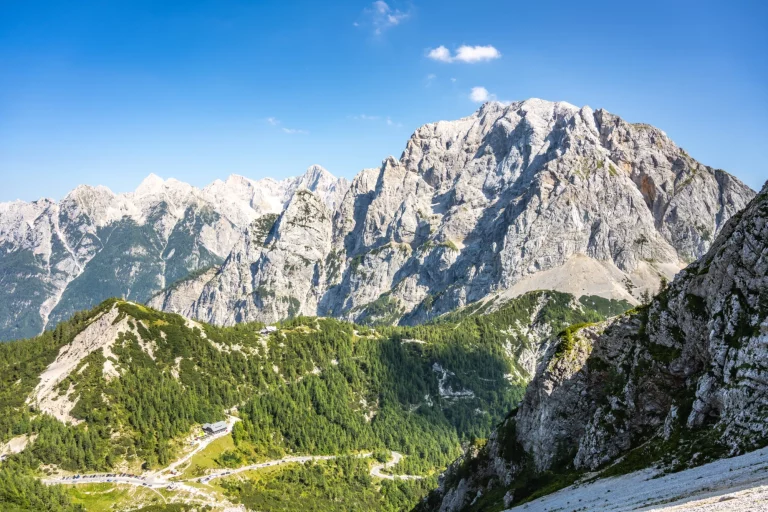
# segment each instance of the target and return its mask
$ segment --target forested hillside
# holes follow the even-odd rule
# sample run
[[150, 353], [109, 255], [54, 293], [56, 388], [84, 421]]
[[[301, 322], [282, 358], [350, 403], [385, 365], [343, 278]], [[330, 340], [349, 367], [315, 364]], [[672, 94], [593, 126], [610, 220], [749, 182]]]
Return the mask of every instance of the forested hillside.
[[[432, 324], [413, 327], [365, 327], [330, 319], [300, 317], [280, 323], [274, 332], [267, 333], [259, 323], [223, 328], [194, 323], [180, 316], [113, 299], [35, 338], [0, 345], [0, 436], [3, 442], [26, 435], [31, 440], [25, 449], [2, 463], [16, 474], [38, 474], [42, 467], [81, 472], [110, 470], [127, 465], [149, 469], [167, 465], [179, 451], [179, 441], [197, 424], [222, 420], [232, 410], [241, 418], [233, 432], [234, 447], [221, 456], [220, 463], [233, 467], [294, 453], [340, 455], [363, 451], [394, 450], [407, 455], [393, 472], [430, 475], [460, 454], [462, 445], [484, 437], [521, 398], [543, 341], [572, 323], [600, 320], [627, 304], [584, 298], [580, 301], [565, 293], [533, 292], [507, 303], [491, 314], [468, 310]], [[74, 353], [79, 355], [70, 368], [45, 387], [48, 374]], [[355, 479], [356, 465], [336, 465], [335, 475], [345, 483]], [[414, 484], [396, 500], [414, 501], [426, 491]], [[253, 485], [233, 488], [232, 494], [255, 502]], [[291, 487], [289, 475], [277, 480], [280, 489]]]

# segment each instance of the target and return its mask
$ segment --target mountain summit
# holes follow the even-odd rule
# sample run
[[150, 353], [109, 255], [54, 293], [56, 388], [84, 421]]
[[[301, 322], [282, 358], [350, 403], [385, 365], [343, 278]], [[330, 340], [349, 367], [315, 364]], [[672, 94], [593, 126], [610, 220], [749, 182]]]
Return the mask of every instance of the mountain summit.
[[702, 165], [677, 146], [662, 131], [645, 124], [631, 124], [606, 111], [535, 99], [508, 104], [489, 102], [468, 118], [424, 125], [412, 135], [400, 159], [387, 158], [380, 168], [360, 171], [336, 208], [312, 194], [295, 194], [261, 243], [240, 241], [215, 274], [208, 274], [153, 299], [151, 304], [211, 322], [228, 325], [247, 320], [273, 321], [297, 314], [333, 316], [365, 323], [415, 323], [475, 302], [503, 299], [536, 289], [557, 289], [577, 296], [591, 294], [637, 303], [642, 296], [654, 293], [688, 263], [703, 255], [730, 216], [745, 206], [755, 193], [729, 173]]

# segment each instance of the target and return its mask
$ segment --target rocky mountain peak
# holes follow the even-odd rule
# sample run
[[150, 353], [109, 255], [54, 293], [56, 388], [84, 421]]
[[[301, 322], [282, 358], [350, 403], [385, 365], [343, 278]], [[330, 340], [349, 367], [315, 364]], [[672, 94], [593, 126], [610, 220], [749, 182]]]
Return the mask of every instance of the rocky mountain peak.
[[305, 189], [316, 193], [325, 203], [330, 210], [334, 210], [341, 202], [349, 186], [349, 181], [344, 178], [337, 178], [321, 166], [317, 165], [311, 165], [303, 175], [296, 180], [295, 185], [290, 189], [295, 190]]
[[323, 184], [329, 184], [337, 179], [323, 167], [315, 164], [308, 167], [305, 173], [301, 176], [300, 181], [301, 185], [310, 190], [312, 190]]
[[135, 191], [135, 195], [142, 196], [156, 194], [162, 191], [166, 183], [164, 179], [153, 173], [150, 173], [138, 186]]
[[[370, 318], [370, 310], [387, 311], [386, 322], [416, 322], [498, 294], [512, 295], [535, 289], [557, 289], [578, 295], [596, 294], [637, 303], [643, 294], [656, 292], [661, 282], [672, 278], [682, 267], [705, 252], [727, 219], [746, 204], [754, 193], [734, 177], [696, 162], [659, 130], [628, 123], [607, 112], [565, 103], [532, 99], [506, 104], [491, 101], [466, 118], [426, 124], [413, 132], [400, 159], [386, 158], [379, 169], [362, 171], [351, 183], [330, 180], [321, 169], [312, 167], [292, 190], [308, 184], [332, 212], [331, 234], [333, 243], [312, 277], [321, 300], [311, 314], [332, 315], [354, 320]], [[265, 286], [254, 273], [245, 271], [244, 262], [256, 253], [232, 255], [242, 263], [228, 280], [232, 289], [217, 284], [216, 298], [258, 320], [275, 321], [274, 309], [261, 310], [259, 297], [244, 298], [240, 291], [247, 280], [254, 290]], [[257, 259], [282, 258], [271, 245], [269, 253], [257, 252]], [[289, 288], [272, 290], [275, 294], [302, 300]], [[200, 309], [203, 320], [223, 321], [206, 315], [209, 308]], [[283, 219], [277, 221], [285, 232]]]

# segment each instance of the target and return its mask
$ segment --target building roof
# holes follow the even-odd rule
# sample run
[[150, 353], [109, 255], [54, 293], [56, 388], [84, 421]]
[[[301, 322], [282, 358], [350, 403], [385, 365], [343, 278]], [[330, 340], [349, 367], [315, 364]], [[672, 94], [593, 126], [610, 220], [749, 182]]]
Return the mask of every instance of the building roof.
[[218, 431], [222, 431], [227, 429], [227, 423], [224, 421], [220, 421], [212, 424], [209, 423], [203, 424], [202, 428], [205, 430], [210, 430], [215, 432]]

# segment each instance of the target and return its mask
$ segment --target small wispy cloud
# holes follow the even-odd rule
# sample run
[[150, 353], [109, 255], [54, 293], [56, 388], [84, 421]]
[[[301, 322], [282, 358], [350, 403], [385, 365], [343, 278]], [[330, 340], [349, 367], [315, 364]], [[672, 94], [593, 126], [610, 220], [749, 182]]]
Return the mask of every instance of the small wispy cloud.
[[371, 6], [363, 11], [361, 20], [353, 22], [353, 26], [358, 27], [366, 27], [371, 29], [374, 35], [378, 36], [382, 34], [387, 30], [400, 24], [409, 18], [411, 14], [409, 11], [402, 11], [392, 7], [383, 0], [377, 0], [371, 4]]
[[437, 77], [437, 75], [435, 74], [428, 74], [425, 78], [425, 87], [430, 87]]
[[475, 63], [497, 59], [501, 57], [501, 53], [494, 47], [490, 45], [484, 46], [473, 46], [463, 45], [458, 48], [454, 55], [446, 46], [442, 45], [428, 51], [427, 57], [436, 61], [448, 63], [460, 62], [465, 63]]
[[485, 87], [480, 86], [472, 87], [469, 97], [472, 101], [480, 103], [491, 101], [496, 99], [495, 95], [490, 93]]
[[287, 134], [306, 134], [310, 133], [307, 130], [290, 128], [281, 126], [281, 121], [274, 117], [269, 117], [265, 119], [267, 123], [271, 125], [271, 126], [280, 127], [281, 131]]
[[383, 120], [387, 126], [400, 127], [402, 126], [402, 124], [394, 121], [388, 116], [384, 117], [376, 115], [359, 114], [361, 115], [352, 115], [347, 117], [353, 120], [360, 121], [364, 121], [377, 122]]

